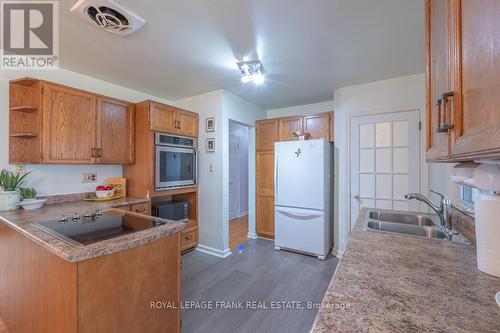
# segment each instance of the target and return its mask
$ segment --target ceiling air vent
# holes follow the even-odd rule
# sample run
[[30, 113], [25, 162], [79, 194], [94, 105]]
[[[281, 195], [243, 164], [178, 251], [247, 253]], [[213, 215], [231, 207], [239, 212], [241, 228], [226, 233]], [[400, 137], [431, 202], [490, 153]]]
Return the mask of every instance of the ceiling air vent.
[[71, 9], [71, 12], [83, 18], [88, 22], [101, 29], [112, 33], [124, 36], [128, 35], [139, 29], [145, 22], [142, 18], [122, 7], [112, 0], [78, 0]]

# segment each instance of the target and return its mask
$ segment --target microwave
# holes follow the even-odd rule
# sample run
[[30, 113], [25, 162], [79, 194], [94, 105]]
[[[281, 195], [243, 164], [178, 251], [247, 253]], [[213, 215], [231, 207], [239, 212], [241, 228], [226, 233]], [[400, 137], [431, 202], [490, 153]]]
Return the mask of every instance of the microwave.
[[165, 203], [161, 202], [157, 203], [153, 203], [152, 207], [153, 215], [157, 217], [173, 221], [180, 221], [187, 222], [189, 214], [188, 205], [188, 201], [182, 201], [180, 202], [169, 202]]
[[159, 133], [155, 133], [155, 154], [156, 158], [155, 169], [155, 184], [156, 190], [163, 190], [189, 186], [193, 186], [197, 184], [197, 142], [195, 138], [191, 138]]

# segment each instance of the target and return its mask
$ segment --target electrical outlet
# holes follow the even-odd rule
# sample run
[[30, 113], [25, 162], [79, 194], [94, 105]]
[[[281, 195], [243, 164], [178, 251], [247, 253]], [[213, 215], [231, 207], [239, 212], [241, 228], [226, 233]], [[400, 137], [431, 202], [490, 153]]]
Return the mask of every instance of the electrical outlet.
[[21, 174], [27, 173], [26, 172], [26, 165], [17, 165], [16, 168], [16, 173]]
[[97, 181], [97, 177], [96, 173], [83, 173], [82, 176], [82, 183], [95, 183]]

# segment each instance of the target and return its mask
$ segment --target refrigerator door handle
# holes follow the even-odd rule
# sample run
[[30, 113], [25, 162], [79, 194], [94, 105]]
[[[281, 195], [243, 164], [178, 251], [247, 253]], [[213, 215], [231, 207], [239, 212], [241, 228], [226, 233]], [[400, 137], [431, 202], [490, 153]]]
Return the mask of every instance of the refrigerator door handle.
[[274, 192], [275, 198], [275, 203], [279, 202], [278, 201], [278, 197], [279, 193], [278, 188], [278, 157], [276, 154], [275, 161], [275, 175], [274, 184], [275, 188]]
[[295, 218], [295, 219], [308, 220], [317, 218], [323, 216], [320, 214], [309, 214], [291, 213], [286, 211], [280, 210], [275, 210], [278, 212], [288, 217]]

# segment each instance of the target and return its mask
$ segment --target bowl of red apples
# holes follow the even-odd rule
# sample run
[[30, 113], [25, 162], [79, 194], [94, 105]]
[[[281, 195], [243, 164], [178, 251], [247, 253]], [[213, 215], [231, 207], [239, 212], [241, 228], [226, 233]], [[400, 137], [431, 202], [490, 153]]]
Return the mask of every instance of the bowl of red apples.
[[112, 186], [108, 186], [100, 185], [102, 186], [97, 186], [95, 192], [97, 198], [108, 198], [113, 196], [115, 191], [115, 190]]

